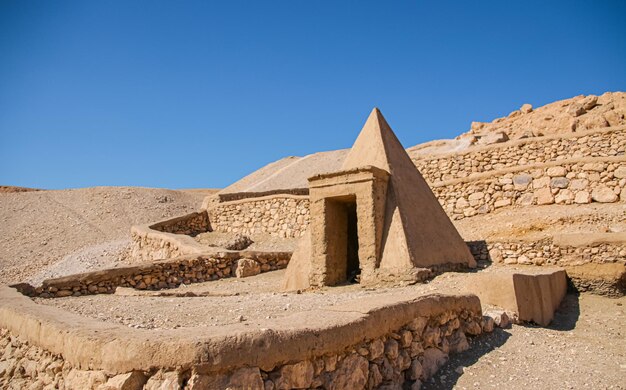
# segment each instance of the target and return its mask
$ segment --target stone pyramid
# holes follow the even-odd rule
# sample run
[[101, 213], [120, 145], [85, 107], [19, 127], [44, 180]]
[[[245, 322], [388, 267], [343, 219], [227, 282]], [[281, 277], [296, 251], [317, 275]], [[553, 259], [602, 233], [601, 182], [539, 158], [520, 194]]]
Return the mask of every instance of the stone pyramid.
[[430, 188], [416, 167], [378, 108], [374, 108], [344, 162], [342, 169], [346, 170], [369, 165], [386, 170], [390, 175], [387, 192], [386, 211], [380, 266], [381, 269], [394, 269], [412, 267], [427, 268], [439, 265], [461, 263], [475, 268], [476, 263], [466, 244], [445, 212]]
[[[285, 275], [283, 287], [287, 290], [304, 289], [313, 286], [331, 285], [350, 280], [355, 268], [360, 271], [360, 283], [370, 284], [385, 281], [420, 281], [429, 276], [432, 271], [456, 270], [475, 267], [476, 263], [466, 244], [441, 206], [439, 202], [380, 112], [376, 107], [370, 115], [344, 162], [340, 171], [317, 175], [309, 178], [311, 223], [308, 232], [301, 240], [291, 259]], [[358, 233], [358, 252], [357, 267], [349, 266], [346, 253], [347, 241], [345, 230], [347, 204], [356, 203], [357, 212], [356, 221]]]

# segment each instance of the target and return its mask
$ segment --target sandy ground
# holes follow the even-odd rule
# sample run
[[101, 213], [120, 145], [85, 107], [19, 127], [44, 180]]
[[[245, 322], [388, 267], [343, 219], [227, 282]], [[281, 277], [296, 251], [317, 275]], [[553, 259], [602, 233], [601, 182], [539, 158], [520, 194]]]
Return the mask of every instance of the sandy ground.
[[[179, 287], [171, 290], [152, 292], [136, 292], [130, 289], [122, 289], [120, 295], [99, 295], [53, 299], [35, 299], [37, 303], [55, 306], [78, 314], [107, 322], [115, 322], [136, 328], [151, 329], [167, 329], [183, 327], [205, 327], [225, 325], [240, 322], [242, 317], [249, 326], [259, 326], [258, 320], [287, 316], [294, 313], [337, 304], [368, 296], [397, 293], [399, 289], [414, 292], [458, 292], [461, 287], [463, 274], [450, 273], [441, 276], [430, 283], [404, 287], [364, 288], [357, 284], [328, 288], [313, 292], [298, 293], [282, 293], [280, 287], [285, 270], [281, 270], [241, 279], [231, 278]], [[186, 295], [198, 295], [191, 297]]]
[[[121, 187], [96, 187], [83, 189], [5, 193], [0, 193], [0, 282], [5, 284], [25, 281], [31, 278], [40, 279], [45, 275], [55, 276], [95, 269], [104, 266], [109, 266], [123, 260], [129, 237], [129, 230], [132, 225], [151, 222], [195, 211], [200, 207], [203, 196], [174, 190]], [[55, 263], [58, 272], [53, 272]]]
[[470, 350], [457, 355], [453, 355], [447, 365], [422, 387], [426, 390], [437, 389], [596, 389], [626, 389], [626, 297], [615, 299], [588, 294], [576, 295], [569, 294], [565, 299], [548, 329], [529, 326], [513, 325], [511, 329], [497, 329], [494, 333], [470, 340]]

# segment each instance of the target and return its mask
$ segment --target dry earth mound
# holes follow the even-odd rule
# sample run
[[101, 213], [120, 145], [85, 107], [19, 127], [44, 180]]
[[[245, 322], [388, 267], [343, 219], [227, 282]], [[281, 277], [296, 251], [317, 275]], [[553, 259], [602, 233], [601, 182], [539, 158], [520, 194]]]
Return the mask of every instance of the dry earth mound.
[[97, 187], [83, 189], [6, 193], [0, 195], [0, 283], [7, 284], [29, 280], [39, 281], [45, 278], [90, 270], [103, 266], [108, 266], [121, 260], [129, 244], [129, 230], [132, 225], [144, 223], [188, 213], [197, 209], [203, 196], [173, 190], [123, 187]]

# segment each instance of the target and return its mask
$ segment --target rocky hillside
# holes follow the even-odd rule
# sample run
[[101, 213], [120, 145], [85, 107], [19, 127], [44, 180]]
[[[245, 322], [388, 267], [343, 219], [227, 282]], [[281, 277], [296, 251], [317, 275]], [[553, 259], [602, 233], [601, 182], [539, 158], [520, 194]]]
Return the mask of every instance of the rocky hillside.
[[608, 92], [600, 96], [590, 95], [581, 95], [571, 98], [554, 102], [535, 109], [529, 104], [524, 104], [518, 109], [511, 112], [508, 116], [495, 119], [491, 122], [472, 122], [469, 131], [462, 134], [453, 140], [436, 140], [408, 148], [409, 153], [415, 158], [427, 155], [467, 150], [472, 147], [504, 142], [510, 140], [559, 134], [565, 134], [580, 131], [619, 126], [626, 124], [626, 92]]
[[[608, 92], [600, 96], [582, 95], [552, 103], [535, 109], [529, 104], [525, 104], [519, 109], [512, 112], [506, 117], [496, 119], [490, 123], [472, 122], [470, 131], [452, 140], [437, 140], [407, 148], [407, 151], [414, 161], [442, 154], [457, 152], [466, 152], [485, 145], [505, 142], [516, 139], [558, 135], [581, 131], [626, 125], [626, 92]], [[340, 169], [349, 149], [321, 152], [302, 157], [288, 157], [267, 165], [222, 190], [221, 194], [241, 192], [261, 192], [281, 189], [304, 188], [308, 186], [307, 177]]]

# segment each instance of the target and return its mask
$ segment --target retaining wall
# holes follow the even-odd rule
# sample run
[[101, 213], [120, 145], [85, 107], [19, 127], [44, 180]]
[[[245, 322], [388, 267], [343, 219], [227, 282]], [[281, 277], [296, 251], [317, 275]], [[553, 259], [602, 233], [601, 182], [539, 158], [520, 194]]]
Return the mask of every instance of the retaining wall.
[[308, 195], [273, 195], [259, 198], [238, 200], [230, 202], [220, 203], [208, 211], [212, 227], [215, 231], [247, 234], [266, 233], [282, 237], [301, 237], [306, 231], [310, 220]]
[[482, 316], [479, 299], [473, 295], [451, 296], [407, 296], [403, 294], [363, 299], [343, 305], [303, 312], [273, 320], [254, 329], [238, 324], [215, 328], [208, 332], [201, 328], [166, 330], [139, 330], [86, 318], [52, 307], [38, 305], [12, 289], [1, 287], [0, 295], [0, 345], [3, 349], [0, 365], [4, 368], [0, 373], [0, 386], [26, 387], [34, 383], [60, 389], [99, 387], [137, 389], [177, 388], [196, 389], [229, 387], [255, 389], [308, 388], [319, 386], [336, 389], [371, 389], [383, 385], [399, 386], [426, 380], [447, 360], [448, 354], [465, 350], [469, 347], [466, 336], [474, 336], [493, 329], [493, 321]]
[[571, 158], [624, 156], [626, 152], [626, 126], [605, 129], [518, 140], [477, 148], [464, 152], [439, 155], [413, 160], [425, 179], [432, 184], [439, 182], [468, 177], [478, 173], [501, 170], [506, 168], [537, 164], [543, 164]]
[[64, 277], [45, 280], [40, 287], [34, 287], [27, 284], [15, 285], [18, 289], [26, 295], [46, 298], [110, 293], [114, 293], [116, 287], [130, 287], [142, 290], [157, 290], [177, 287], [182, 284], [199, 283], [234, 276], [237, 267], [241, 259], [247, 259], [247, 262], [257, 266], [259, 272], [264, 272], [286, 268], [292, 253], [280, 252], [243, 252], [221, 252], [210, 254], [183, 256], [167, 260], [156, 261], [149, 264], [129, 267], [123, 267], [72, 275]]

